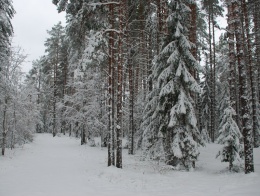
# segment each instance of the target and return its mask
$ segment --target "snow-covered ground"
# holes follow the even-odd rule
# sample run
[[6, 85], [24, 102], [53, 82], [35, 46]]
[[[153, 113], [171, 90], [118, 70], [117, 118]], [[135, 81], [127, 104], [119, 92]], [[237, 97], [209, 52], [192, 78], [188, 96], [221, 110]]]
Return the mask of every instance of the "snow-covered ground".
[[214, 158], [220, 146], [215, 144], [210, 144], [206, 147], [201, 149], [201, 154], [196, 168], [194, 172], [179, 171], [175, 171], [163, 168], [161, 164], [154, 162], [141, 161], [139, 156], [129, 156], [124, 150], [123, 163], [123, 170], [106, 166], [107, 149], [98, 147], [80, 146], [80, 141], [74, 138], [70, 138], [65, 136], [53, 138], [50, 134], [37, 134], [33, 143], [24, 145], [23, 148], [18, 148], [12, 151], [8, 150], [5, 157], [0, 156], [0, 196], [88, 196], [92, 195], [103, 196], [128, 196], [132, 195], [137, 196], [205, 196], [256, 196], [260, 195], [260, 149], [255, 149], [255, 173], [246, 175], [243, 173], [231, 173], [227, 171], [227, 163], [222, 163]]

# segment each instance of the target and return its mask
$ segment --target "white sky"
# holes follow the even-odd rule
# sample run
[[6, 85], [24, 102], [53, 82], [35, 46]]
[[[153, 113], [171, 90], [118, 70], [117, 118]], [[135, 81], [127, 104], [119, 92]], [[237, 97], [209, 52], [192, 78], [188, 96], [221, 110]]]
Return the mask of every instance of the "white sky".
[[52, 0], [13, 0], [13, 5], [16, 11], [16, 13], [12, 21], [14, 29], [14, 33], [13, 46], [19, 46], [25, 50], [25, 54], [28, 54], [27, 62], [23, 64], [22, 70], [25, 72], [29, 71], [31, 67], [31, 61], [38, 59], [40, 56], [44, 55], [45, 48], [44, 43], [47, 37], [48, 37], [47, 30], [49, 30], [56, 24], [60, 21], [65, 24], [65, 12], [58, 14], [55, 4], [52, 4]]

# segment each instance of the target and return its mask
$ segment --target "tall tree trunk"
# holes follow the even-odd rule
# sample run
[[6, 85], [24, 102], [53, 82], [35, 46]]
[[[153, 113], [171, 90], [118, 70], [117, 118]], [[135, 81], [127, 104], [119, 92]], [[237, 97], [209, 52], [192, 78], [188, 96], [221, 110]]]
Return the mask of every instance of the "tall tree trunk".
[[128, 64], [129, 76], [129, 136], [128, 134], [129, 140], [129, 149], [128, 154], [134, 154], [134, 121], [133, 117], [134, 118], [133, 114], [134, 110], [134, 94], [133, 77], [133, 64], [132, 60], [133, 56], [133, 51], [130, 51]]
[[[191, 8], [190, 21], [189, 39], [189, 41], [191, 41], [194, 45], [191, 50], [191, 52], [193, 56], [196, 60], [198, 59], [197, 50], [197, 6], [196, 2], [194, 2], [188, 6]], [[198, 119], [198, 124], [200, 124], [199, 109], [200, 111], [199, 102], [199, 97], [197, 94], [193, 93], [191, 93], [191, 95], [195, 102], [196, 111], [197, 121]], [[199, 84], [199, 76], [198, 78], [199, 73], [198, 73], [193, 69], [194, 70], [190, 70], [190, 71], [193, 76], [198, 82]]]
[[11, 149], [13, 149], [15, 144], [15, 136], [14, 132], [15, 132], [17, 128], [17, 124], [16, 109], [16, 105], [14, 102], [14, 112], [13, 113], [14, 123], [13, 127], [14, 126], [12, 131], [11, 138]]
[[64, 136], [66, 132], [66, 130], [65, 125], [66, 127], [66, 122], [64, 118], [64, 113], [66, 109], [65, 108], [65, 104], [67, 103], [64, 103], [64, 99], [67, 92], [66, 88], [67, 82], [67, 72], [68, 72], [67, 68], [68, 70], [67, 66], [68, 68], [67, 64], [65, 64], [63, 72], [64, 72], [63, 75], [63, 83], [62, 98], [62, 104], [63, 102], [62, 106], [63, 104], [62, 114], [61, 114], [62, 116], [62, 120], [61, 125], [62, 123], [61, 130], [61, 134], [62, 132]]
[[253, 154], [252, 133], [249, 104], [248, 97], [248, 90], [247, 92], [248, 84], [247, 86], [246, 68], [244, 54], [243, 44], [244, 42], [241, 28], [242, 28], [241, 22], [240, 19], [240, 6], [237, 1], [232, 2], [232, 3], [234, 7], [233, 11], [235, 22], [235, 30], [236, 42], [237, 56], [237, 60], [240, 72], [240, 76], [239, 81], [241, 97], [240, 96], [241, 102], [242, 131], [244, 138], [245, 163], [245, 174], [249, 173], [254, 172]]
[[109, 18], [112, 30], [109, 33], [109, 68], [108, 87], [108, 97], [109, 95], [108, 104], [108, 117], [109, 121], [108, 148], [108, 166], [115, 165], [115, 161], [114, 144], [114, 34], [113, 30], [114, 26], [114, 6], [115, 5], [111, 4], [109, 6], [109, 12], [110, 14]]
[[124, 37], [123, 28], [123, 13], [125, 6], [125, 0], [123, 0], [120, 2], [119, 13], [119, 34], [118, 53], [119, 57], [118, 55], [117, 82], [117, 117], [116, 136], [116, 142], [117, 146], [116, 151], [116, 167], [118, 168], [122, 168], [122, 97], [122, 85], [123, 79], [122, 81], [123, 71], [123, 35]]
[[5, 98], [4, 105], [3, 118], [3, 122], [2, 127], [3, 125], [2, 136], [2, 154], [4, 157], [5, 153], [6, 144], [7, 128], [7, 107], [8, 101], [6, 96]]
[[157, 51], [157, 56], [159, 53], [160, 49], [160, 45], [161, 39], [160, 41], [161, 26], [161, 0], [156, 0], [157, 4], [157, 26], [158, 24], [157, 29], [157, 49], [156, 47]]
[[135, 98], [134, 96], [135, 100], [136, 101], [137, 101], [137, 97], [139, 90], [139, 86], [140, 72], [140, 64], [137, 63], [136, 66], [135, 70], [135, 74], [134, 79], [135, 79], [134, 84], [134, 90]]
[[[235, 33], [234, 25], [233, 6], [229, 0], [227, 0], [228, 10], [228, 32], [229, 56], [229, 69], [230, 75], [229, 80], [230, 98], [231, 103], [232, 107], [237, 111], [237, 117], [239, 113], [236, 106], [236, 69], [235, 62], [236, 64], [235, 51], [235, 40], [234, 31]], [[236, 118], [236, 122], [238, 123], [238, 118]]]
[[[128, 21], [127, 26], [127, 41], [126, 41], [128, 49], [127, 53], [128, 57], [127, 61], [128, 77], [129, 98], [129, 106], [128, 104], [129, 110], [129, 115], [128, 134], [128, 141], [129, 139], [128, 148], [128, 154], [134, 155], [134, 76], [133, 59], [135, 54], [135, 50], [133, 48], [133, 39], [131, 36], [131, 30], [129, 27], [129, 19], [131, 18], [131, 14], [129, 9], [128, 11], [127, 16], [128, 16], [127, 21]], [[129, 4], [131, 4], [131, 0], [128, 0], [128, 8], [129, 8]]]
[[[37, 94], [37, 104], [39, 108], [40, 106], [40, 100], [41, 92], [40, 94], [41, 90], [41, 80], [42, 80], [41, 76], [42, 72], [41, 74], [41, 68], [39, 68], [39, 75], [37, 87], [38, 91], [37, 89], [38, 96]], [[37, 123], [36, 128], [36, 132], [38, 133], [42, 132], [41, 128], [39, 123]]]
[[210, 73], [210, 100], [210, 120], [211, 118], [210, 125], [210, 137], [213, 143], [214, 139], [213, 138], [214, 133], [215, 129], [214, 131], [214, 100], [213, 85], [214, 85], [213, 78], [213, 62], [212, 45], [212, 28], [211, 26], [212, 22], [212, 18], [211, 14], [213, 14], [212, 11], [212, 6], [209, 5], [208, 10], [209, 8], [208, 15], [208, 23], [209, 41], [209, 55]]
[[260, 7], [260, 0], [249, 0], [249, 4], [253, 7], [253, 20], [254, 26], [253, 30], [255, 41], [254, 40], [255, 54], [255, 62], [258, 68], [258, 79], [257, 77], [258, 83], [258, 99], [260, 103], [260, 65], [259, 67], [260, 63], [260, 15], [259, 11]]
[[[215, 25], [214, 16], [213, 14], [211, 15], [212, 19], [211, 18], [212, 26], [212, 36], [213, 58], [213, 62], [212, 60], [213, 65], [213, 69], [212, 88], [212, 93], [213, 97], [212, 102], [213, 102], [212, 107], [212, 113], [213, 117], [212, 122], [212, 131], [213, 129], [212, 139], [213, 143], [215, 141], [216, 127], [216, 121], [217, 123], [216, 114], [216, 55], [215, 38], [215, 30], [214, 23]], [[213, 11], [213, 8], [212, 9]]]
[[53, 95], [53, 137], [55, 137], [57, 133], [56, 116], [57, 116], [56, 111], [56, 106], [57, 90], [57, 74], [58, 70], [59, 54], [59, 47], [57, 44], [56, 53], [56, 57], [54, 65], [54, 82], [53, 86], [54, 84]]
[[[148, 76], [149, 76], [152, 74], [152, 70], [151, 69], [152, 65], [153, 53], [153, 43], [154, 45], [152, 38], [153, 33], [151, 28], [149, 28], [150, 26], [148, 28], [148, 35], [147, 33], [148, 39], [148, 68], [147, 66]], [[148, 89], [150, 93], [153, 89], [153, 82], [151, 78], [152, 77], [149, 77], [148, 78]], [[151, 11], [151, 4], [152, 0], [149, 0], [148, 3], [149, 6], [148, 7], [149, 11], [147, 12], [150, 13]]]
[[[259, 105], [260, 99], [260, 62], [260, 12], [259, 14], [260, 6], [260, 0], [254, 0], [254, 4], [253, 9], [254, 7], [253, 16], [254, 27], [255, 41], [255, 55], [256, 59], [255, 62], [258, 68], [257, 70], [258, 74], [258, 103]], [[256, 128], [253, 132], [254, 136], [254, 145], [255, 147], [259, 147], [260, 145], [260, 139], [259, 130], [256, 130]], [[257, 95], [253, 95], [256, 97]], [[257, 85], [256, 83], [255, 86]]]
[[145, 29], [144, 6], [141, 2], [141, 11], [140, 15], [141, 15], [140, 19], [141, 39], [141, 58], [140, 63], [141, 61], [141, 68], [142, 74], [141, 81], [143, 97], [141, 98], [144, 100], [146, 99], [147, 91], [147, 59], [146, 42]]
[[53, 137], [55, 137], [57, 132], [56, 129], [57, 129], [56, 124], [56, 103], [57, 89], [56, 84], [57, 86], [57, 81], [56, 83], [57, 77], [56, 79], [57, 75], [56, 76], [57, 72], [57, 66], [55, 63], [54, 74], [54, 85], [53, 100], [53, 130], [52, 134], [53, 132]]
[[[190, 24], [189, 37], [189, 41], [190, 41], [196, 46], [192, 47], [191, 51], [194, 58], [197, 59], [197, 45], [196, 47], [197, 39], [197, 7], [196, 3], [192, 3], [194, 4], [190, 4], [191, 13], [190, 16]], [[196, 78], [196, 74], [193, 69], [192, 71], [194, 78]]]

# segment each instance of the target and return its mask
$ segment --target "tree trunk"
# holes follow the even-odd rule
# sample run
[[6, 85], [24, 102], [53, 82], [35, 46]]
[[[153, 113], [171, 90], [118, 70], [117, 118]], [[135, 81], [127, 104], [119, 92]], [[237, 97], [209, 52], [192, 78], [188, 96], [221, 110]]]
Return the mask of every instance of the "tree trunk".
[[[108, 144], [108, 166], [115, 165], [114, 145], [114, 64], [114, 59], [113, 61], [114, 55], [114, 34], [113, 30], [109, 32], [109, 68], [108, 87], [108, 97], [109, 95], [108, 104], [108, 113], [109, 125]], [[115, 5], [111, 4], [109, 6], [110, 17], [109, 18], [112, 30], [114, 27], [114, 6]]]
[[160, 47], [160, 42], [161, 42], [160, 38], [161, 28], [161, 0], [156, 0], [157, 2], [157, 26], [158, 24], [157, 31], [157, 49], [156, 47], [157, 51], [157, 56], [159, 53], [160, 49], [159, 45]]
[[4, 157], [5, 153], [6, 144], [7, 128], [7, 103], [8, 105], [7, 101], [8, 103], [6, 96], [5, 98], [3, 116], [3, 123], [2, 127], [3, 125], [2, 136], [2, 154]]
[[[53, 100], [53, 137], [57, 136], [56, 135], [56, 98], [54, 95]], [[55, 92], [54, 94], [56, 94]]]
[[[41, 74], [41, 68], [39, 68], [39, 72], [38, 85], [37, 83], [38, 87], [37, 85], [38, 92], [37, 90], [38, 95], [37, 98], [37, 102], [38, 108], [40, 104], [40, 100], [41, 92], [40, 94], [41, 90], [41, 80], [42, 80], [41, 76], [42, 72]], [[41, 133], [42, 131], [39, 123], [37, 123], [36, 127], [36, 131], [37, 133]]]
[[[53, 95], [53, 137], [55, 137], [57, 133], [56, 120], [56, 105], [57, 89], [57, 63], [55, 63], [54, 66], [54, 80]], [[58, 60], [57, 61], [58, 63]]]
[[213, 138], [214, 133], [215, 129], [214, 131], [214, 100], [213, 85], [214, 85], [213, 78], [213, 62], [212, 45], [212, 28], [211, 26], [212, 22], [212, 18], [211, 14], [213, 14], [212, 11], [210, 4], [208, 8], [209, 9], [208, 14], [208, 20], [209, 42], [209, 54], [210, 72], [210, 106], [210, 132], [209, 130], [211, 141], [214, 142], [214, 136]]
[[[260, 16], [259, 12], [260, 6], [260, 0], [254, 0], [254, 4], [253, 19], [254, 24], [255, 44], [255, 51], [256, 61], [255, 61], [258, 66], [257, 73], [258, 71], [258, 92], [259, 90], [258, 97], [258, 105], [260, 101], [260, 64]], [[258, 129], [254, 129], [253, 133], [254, 135], [254, 147], [259, 147], [260, 145], [260, 136], [258, 131], [256, 130]], [[257, 98], [257, 96], [258, 95], [254, 94], [254, 98]], [[253, 68], [252, 72], [254, 70]], [[257, 86], [257, 84], [254, 85]], [[254, 90], [256, 90], [255, 88]], [[256, 102], [257, 104], [257, 101]]]
[[[213, 69], [212, 88], [212, 106], [212, 113], [213, 117], [212, 122], [212, 131], [213, 129], [212, 137], [212, 141], [215, 142], [216, 126], [217, 119], [216, 118], [216, 58], [215, 35], [215, 30], [214, 23], [215, 23], [213, 14], [211, 15], [212, 19], [211, 18], [212, 26], [212, 38], [213, 56], [213, 62], [212, 60], [213, 65]], [[213, 8], [212, 9], [213, 11]]]
[[82, 125], [81, 139], [81, 145], [88, 143], [86, 141], [86, 132], [85, 127], [86, 126]]
[[231, 144], [229, 147], [230, 154], [229, 152], [230, 156], [229, 157], [229, 171], [231, 171], [233, 167], [233, 163], [232, 159], [233, 153], [233, 147]]
[[69, 129], [69, 136], [73, 135], [72, 134], [72, 126], [70, 122]]
[[118, 79], [117, 88], [117, 117], [116, 136], [116, 142], [117, 146], [116, 151], [116, 167], [118, 168], [122, 168], [122, 97], [122, 85], [123, 79], [122, 81], [123, 71], [123, 45], [123, 11], [125, 7], [125, 0], [123, 0], [120, 2], [119, 13], [119, 35], [118, 52], [118, 66], [117, 70], [118, 72], [117, 81]]
[[14, 120], [14, 127], [12, 131], [11, 138], [11, 149], [13, 149], [15, 144], [15, 139], [14, 132], [16, 131], [17, 125], [16, 110], [16, 104], [14, 104], [14, 110], [13, 114]]
[[241, 29], [242, 27], [240, 19], [240, 8], [238, 2], [232, 2], [232, 3], [234, 7], [233, 11], [235, 22], [235, 30], [236, 42], [237, 56], [237, 60], [240, 72], [240, 76], [239, 80], [241, 97], [240, 96], [241, 102], [241, 107], [242, 127], [242, 131], [244, 138], [245, 163], [245, 174], [249, 173], [254, 172], [253, 154], [252, 133], [249, 105], [247, 88], [248, 88], [246, 73], [246, 68], [244, 56], [243, 44], [244, 42]]
[[134, 154], [134, 121], [133, 117], [134, 95], [133, 76], [133, 64], [132, 60], [133, 56], [133, 51], [130, 51], [129, 58], [128, 68], [129, 72], [129, 133], [128, 135], [129, 139], [128, 154]]
[[[235, 55], [235, 47], [234, 43], [235, 43], [234, 31], [235, 33], [234, 24], [233, 7], [230, 1], [228, 0], [227, 0], [228, 8], [228, 35], [229, 41], [228, 39], [229, 49], [229, 70], [230, 74], [229, 81], [230, 95], [230, 99], [232, 107], [236, 110], [237, 114], [237, 116], [239, 115], [239, 111], [237, 109], [236, 104], [237, 106], [236, 95], [236, 68], [235, 64], [236, 60]], [[238, 125], [238, 118], [236, 118], [236, 121]]]
[[62, 123], [61, 130], [61, 134], [62, 132], [64, 136], [66, 132], [66, 123], [64, 117], [64, 113], [66, 109], [65, 108], [66, 103], [64, 103], [64, 98], [67, 92], [66, 88], [67, 82], [67, 71], [68, 73], [67, 66], [68, 68], [67, 64], [65, 64], [63, 72], [64, 72], [63, 75], [63, 84], [62, 99], [63, 106], [62, 113], [62, 120], [61, 125]]

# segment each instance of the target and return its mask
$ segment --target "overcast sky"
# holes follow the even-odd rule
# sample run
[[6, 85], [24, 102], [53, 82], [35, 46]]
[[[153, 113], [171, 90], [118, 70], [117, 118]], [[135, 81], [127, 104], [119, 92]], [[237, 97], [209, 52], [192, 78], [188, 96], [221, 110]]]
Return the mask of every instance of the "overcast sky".
[[56, 7], [52, 2], [52, 0], [13, 0], [13, 5], [16, 11], [16, 13], [12, 21], [14, 29], [14, 37], [13, 41], [15, 46], [19, 45], [24, 49], [26, 54], [28, 54], [27, 62], [23, 64], [23, 71], [28, 72], [31, 67], [31, 61], [38, 59], [40, 56], [44, 55], [45, 48], [44, 43], [47, 37], [48, 37], [47, 30], [49, 30], [56, 24], [60, 21], [65, 25], [65, 13], [58, 14]]

